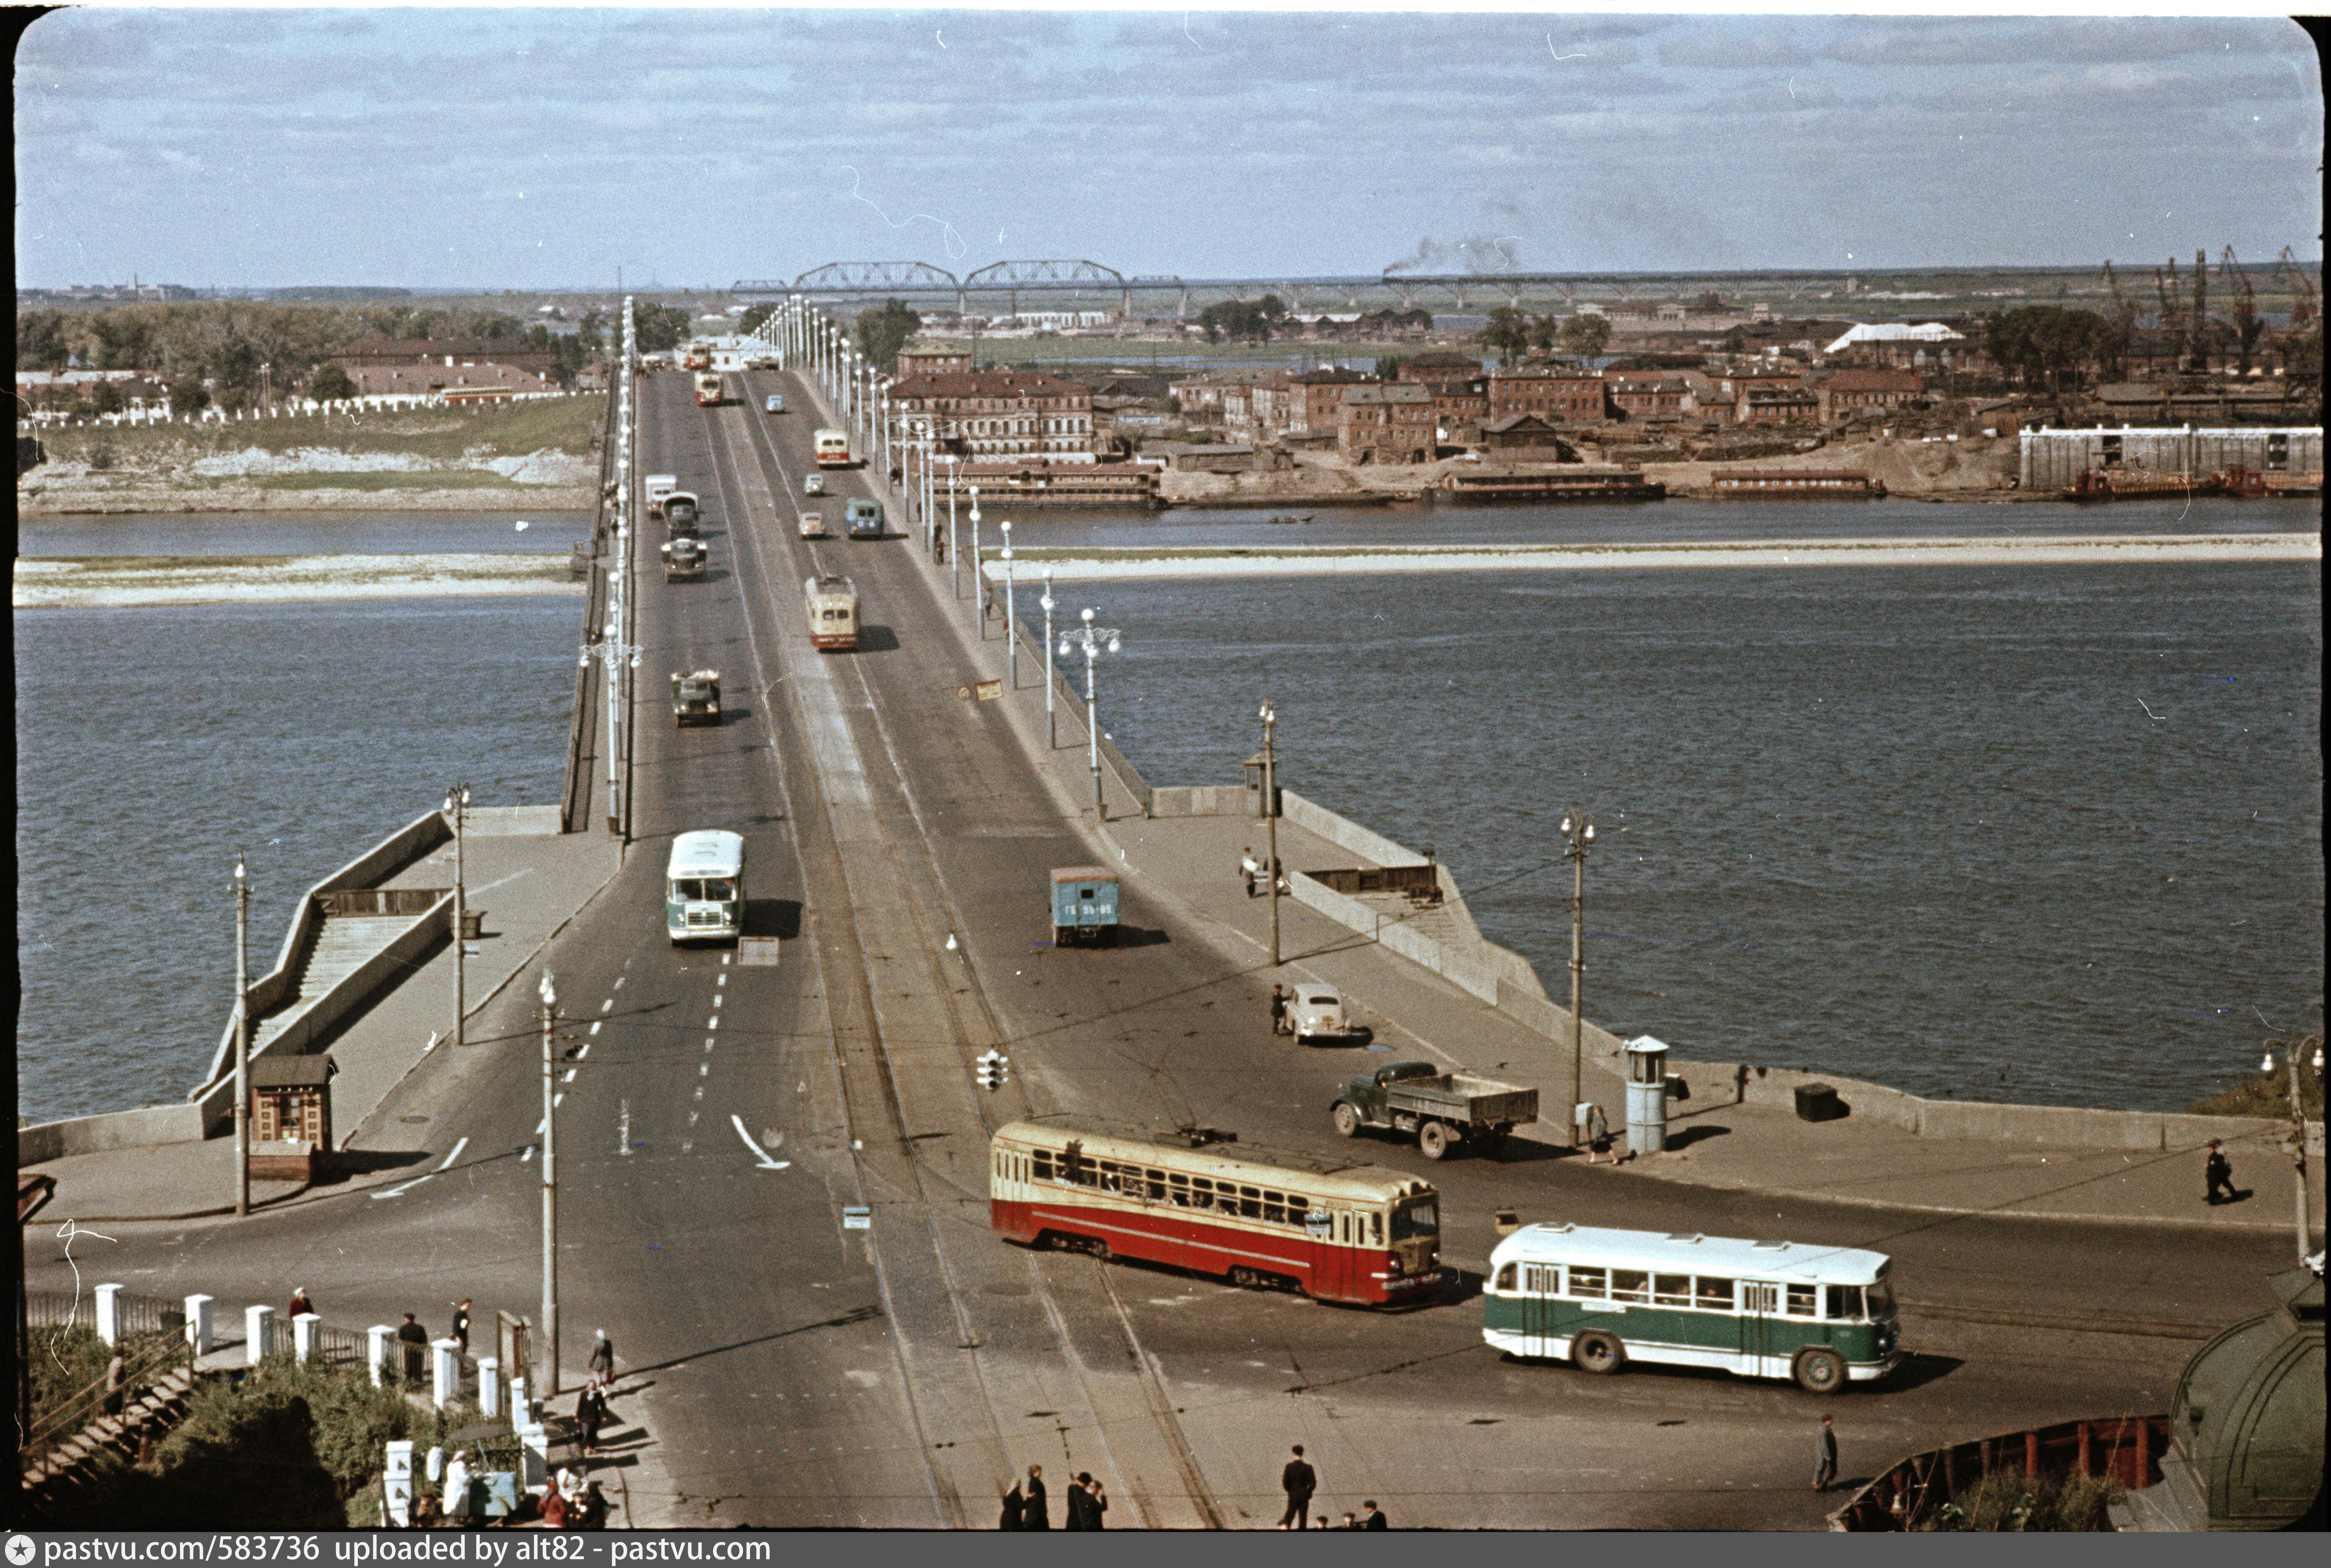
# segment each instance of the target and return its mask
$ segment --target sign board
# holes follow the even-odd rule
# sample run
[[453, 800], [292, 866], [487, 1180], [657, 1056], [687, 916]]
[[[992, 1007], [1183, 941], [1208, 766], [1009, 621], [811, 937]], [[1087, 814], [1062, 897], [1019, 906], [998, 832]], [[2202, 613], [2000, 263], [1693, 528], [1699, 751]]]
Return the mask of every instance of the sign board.
[[750, 937], [741, 936], [737, 942], [737, 961], [739, 966], [778, 966], [782, 938], [771, 936]]
[[973, 699], [974, 693], [971, 685], [959, 685], [956, 689], [956, 694], [959, 700], [969, 701]]
[[1000, 699], [1004, 690], [1004, 682], [1000, 679], [979, 681], [975, 688], [978, 701], [991, 701]]
[[871, 1208], [861, 1206], [846, 1206], [842, 1212], [842, 1228], [846, 1230], [871, 1230]]
[[1306, 1212], [1305, 1221], [1308, 1233], [1315, 1237], [1327, 1238], [1333, 1230], [1333, 1217], [1331, 1212], [1321, 1210]]

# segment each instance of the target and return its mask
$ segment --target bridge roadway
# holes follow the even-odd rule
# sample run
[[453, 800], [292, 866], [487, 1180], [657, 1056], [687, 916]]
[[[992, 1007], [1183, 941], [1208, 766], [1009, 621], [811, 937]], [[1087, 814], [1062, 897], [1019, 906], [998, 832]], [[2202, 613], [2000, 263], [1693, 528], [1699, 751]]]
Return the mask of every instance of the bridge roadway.
[[[671, 471], [703, 496], [709, 579], [667, 586], [642, 537], [636, 840], [622, 872], [550, 950], [561, 1001], [559, 1155], [564, 1366], [576, 1381], [595, 1327], [611, 1332], [624, 1372], [606, 1475], [630, 1524], [986, 1525], [1004, 1478], [1042, 1463], [1056, 1501], [1078, 1469], [1107, 1482], [1113, 1525], [1258, 1527], [1276, 1518], [1286, 1445], [1305, 1442], [1324, 1479], [1315, 1509], [1337, 1514], [1373, 1496], [1403, 1525], [1816, 1527], [1825, 1503], [1804, 1486], [1814, 1402], [1789, 1387], [1674, 1371], [1608, 1378], [1508, 1362], [1480, 1345], [1476, 1298], [1394, 1316], [1349, 1311], [1147, 1268], [1009, 1248], [986, 1228], [984, 1136], [1032, 1107], [1197, 1118], [1277, 1145], [1339, 1149], [1322, 1108], [1351, 1057], [1274, 1042], [1263, 1023], [1268, 972], [1228, 960], [1128, 887], [1127, 946], [1055, 952], [1042, 907], [1045, 869], [1099, 852], [992, 705], [956, 699], [976, 660], [963, 618], [901, 539], [802, 541], [794, 527], [816, 404], [798, 376], [732, 376], [744, 399], [699, 411], [681, 375], [642, 382], [642, 471]], [[1942, 1218], [1643, 1183], [1622, 1188], [1520, 1140], [1508, 1160], [1431, 1163], [1396, 1144], [1371, 1155], [1442, 1187], [1452, 1255], [1478, 1262], [1493, 1208], [1656, 1228], [1882, 1247], [1897, 1258], [1911, 1360], [1895, 1385], [1834, 1399], [1850, 1476], [1931, 1443], [2062, 1419], [2162, 1410], [2196, 1330], [2267, 1306], [2262, 1279], [2285, 1255], [2273, 1238]], [[515, 986], [480, 1016], [469, 1059], [410, 1079], [385, 1106], [369, 1145], [423, 1145], [442, 1175], [233, 1222], [126, 1227], [77, 1255], [138, 1292], [278, 1298], [304, 1284], [333, 1323], [392, 1322], [404, 1309], [438, 1329], [453, 1297], [527, 1311], [538, 1296], [539, 1061], [529, 986]], [[718, 825], [747, 836], [751, 929], [783, 941], [774, 968], [668, 946], [661, 920], [664, 843], [675, 832]], [[854, 578], [866, 622], [857, 654], [820, 656], [807, 646], [799, 584], [818, 567]], [[718, 666], [728, 710], [719, 728], [672, 729], [661, 697], [667, 673]], [[1013, 1059], [1006, 1091], [978, 1090], [969, 1062], [994, 1043]], [[72, 1280], [54, 1250], [34, 1259], [37, 1284]], [[826, 515], [866, 483], [834, 475]], [[842, 1208], [870, 1207], [871, 1230], [843, 1231]], [[780, 389], [796, 413], [763, 416], [761, 397]]]

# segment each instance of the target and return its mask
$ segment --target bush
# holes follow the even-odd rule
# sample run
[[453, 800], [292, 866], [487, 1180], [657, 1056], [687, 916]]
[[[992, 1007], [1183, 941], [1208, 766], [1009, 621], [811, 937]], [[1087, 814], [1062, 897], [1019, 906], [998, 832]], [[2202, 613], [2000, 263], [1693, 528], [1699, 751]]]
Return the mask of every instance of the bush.
[[2111, 1530], [2107, 1507], [2122, 1497], [2124, 1488], [2110, 1478], [2032, 1478], [1997, 1472], [1985, 1478], [1960, 1499], [1945, 1504], [1918, 1526], [1923, 1530], [1948, 1532], [2103, 1532]]
[[309, 381], [309, 394], [320, 401], [338, 401], [352, 398], [357, 395], [357, 388], [344, 368], [335, 364], [328, 364], [320, 368]]
[[188, 1530], [229, 1528], [336, 1529], [376, 1523], [376, 1493], [388, 1440], [410, 1439], [419, 1452], [443, 1442], [449, 1431], [479, 1419], [474, 1410], [462, 1407], [442, 1412], [415, 1405], [395, 1388], [374, 1388], [360, 1371], [300, 1364], [288, 1354], [272, 1357], [241, 1383], [208, 1380], [195, 1392], [185, 1421], [163, 1441], [147, 1465], [109, 1459], [98, 1466], [90, 1483], [51, 1502], [45, 1522], [59, 1527]]
[[[2325, 1042], [2322, 1032], [2301, 1037], [2297, 1035], [2269, 1037], [2263, 1043], [2269, 1052], [2284, 1059], [2273, 1071], [2255, 1075], [2247, 1081], [2188, 1107], [2191, 1114], [2286, 1118], [2289, 1114], [2288, 1053], [2295, 1048], [2303, 1065], [2310, 1061]], [[2323, 1075], [2305, 1069], [2299, 1073], [2302, 1107], [2308, 1117], [2318, 1119], [2324, 1115]]]

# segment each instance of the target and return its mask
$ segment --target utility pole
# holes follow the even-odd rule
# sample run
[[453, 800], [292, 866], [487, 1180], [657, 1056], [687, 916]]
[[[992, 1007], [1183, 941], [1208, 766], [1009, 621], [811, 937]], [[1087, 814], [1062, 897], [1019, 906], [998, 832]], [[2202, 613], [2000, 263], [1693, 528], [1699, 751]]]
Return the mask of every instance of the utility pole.
[[239, 855], [234, 873], [236, 975], [234, 1022], [235, 1052], [234, 1062], [235, 1214], [246, 1217], [250, 1208], [250, 1161], [248, 1069], [250, 1050], [247, 944], [248, 887], [243, 859]]
[[948, 510], [948, 537], [947, 551], [951, 572], [951, 598], [960, 599], [960, 562], [957, 537], [956, 469], [956, 458], [952, 451], [945, 456], [949, 470]]
[[1577, 1147], [1576, 1109], [1582, 1094], [1583, 1043], [1583, 870], [1595, 832], [1592, 818], [1575, 810], [1566, 812], [1558, 829], [1568, 843], [1564, 855], [1574, 865], [1573, 937], [1571, 965], [1571, 1056], [1568, 1073], [1570, 1114], [1569, 1145]]
[[1043, 645], [1047, 651], [1044, 678], [1048, 751], [1058, 748], [1054, 688], [1056, 684], [1050, 651], [1053, 645], [1053, 628], [1052, 614], [1056, 603], [1051, 592], [1052, 567], [1047, 564], [1043, 568], [1043, 592], [1040, 603], [1044, 614]]
[[973, 485], [970, 491], [969, 518], [973, 548], [974, 583], [974, 608], [981, 641], [985, 641], [988, 592], [981, 554], [980, 535], [981, 516], [978, 488]]
[[552, 974], [546, 970], [539, 984], [542, 1064], [543, 1125], [542, 1211], [542, 1306], [543, 1336], [538, 1372], [540, 1396], [547, 1398], [559, 1392], [560, 1357], [557, 1316], [557, 1187], [555, 1160], [554, 1022], [557, 1002]]
[[456, 849], [456, 872], [452, 908], [454, 973], [452, 1027], [449, 1037], [456, 1049], [465, 1044], [464, 1004], [465, 1001], [466, 915], [465, 896], [465, 822], [471, 790], [464, 781], [448, 792], [444, 809], [453, 826]]
[[1007, 644], [1008, 690], [1017, 691], [1016, 659], [1016, 629], [1013, 556], [1011, 541], [1011, 522], [1007, 519], [1000, 523], [1003, 535], [1002, 558], [1005, 578], [1005, 611], [1004, 624]]
[[[2298, 1260], [2303, 1268], [2310, 1256], [2310, 1240], [2305, 1120], [2301, 1085], [2299, 1055], [2304, 1042], [2295, 1029], [2284, 1037], [2291, 1118], [2291, 1150], [2294, 1164], [2296, 1238]], [[2318, 1039], [2315, 1048], [2314, 1069], [2321, 1074], [2321, 1044]]]
[[1281, 925], [1280, 901], [1283, 875], [1277, 850], [1276, 825], [1279, 803], [1275, 780], [1275, 709], [1266, 698], [1262, 710], [1265, 725], [1264, 808], [1267, 820], [1267, 855], [1270, 861], [1270, 911], [1271, 963], [1275, 968], [1282, 964]]
[[1067, 657], [1073, 648], [1080, 646], [1085, 657], [1085, 696], [1088, 708], [1089, 761], [1097, 824], [1106, 821], [1098, 748], [1100, 733], [1098, 726], [1094, 669], [1097, 657], [1103, 648], [1113, 654], [1121, 651], [1121, 634], [1118, 630], [1095, 626], [1092, 608], [1081, 610], [1081, 629], [1064, 634], [1059, 646], [1061, 656]]

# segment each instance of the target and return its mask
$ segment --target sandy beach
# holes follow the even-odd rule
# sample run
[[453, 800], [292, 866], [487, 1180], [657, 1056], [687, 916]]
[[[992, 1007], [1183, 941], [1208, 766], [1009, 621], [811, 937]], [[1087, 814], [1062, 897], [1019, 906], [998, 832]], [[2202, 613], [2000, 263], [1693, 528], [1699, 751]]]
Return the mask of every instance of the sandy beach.
[[[1016, 577], [1031, 583], [1048, 567], [1056, 580], [1519, 570], [1564, 570], [1797, 566], [2017, 565], [2252, 561], [2309, 562], [2321, 559], [2321, 537], [2311, 532], [2237, 536], [2038, 537], [2028, 538], [1919, 538], [1730, 542], [1656, 545], [1391, 546], [1305, 548], [1025, 549], [1015, 552]], [[1003, 565], [990, 554], [983, 565], [989, 578], [1001, 582]]]
[[17, 609], [138, 607], [180, 604], [582, 593], [584, 584], [571, 577], [566, 556], [536, 553], [345, 555], [291, 556], [115, 556], [20, 558], [15, 564], [12, 604]]

